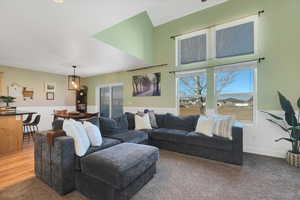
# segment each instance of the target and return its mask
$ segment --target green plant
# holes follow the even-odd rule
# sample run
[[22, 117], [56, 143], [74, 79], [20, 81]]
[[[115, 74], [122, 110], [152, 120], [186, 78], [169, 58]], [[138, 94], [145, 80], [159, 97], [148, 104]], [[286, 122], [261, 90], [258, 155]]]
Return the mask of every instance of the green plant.
[[297, 104], [299, 111], [298, 117], [296, 117], [296, 114], [292, 105], [290, 101], [283, 95], [279, 92], [278, 93], [279, 99], [281, 107], [285, 113], [283, 117], [267, 112], [264, 112], [274, 119], [266, 119], [269, 121], [275, 124], [281, 128], [281, 129], [289, 134], [289, 137], [285, 137], [277, 139], [276, 142], [278, 142], [284, 140], [292, 143], [292, 150], [291, 152], [296, 154], [300, 154], [300, 122], [299, 124], [300, 116], [300, 98], [298, 99]]
[[7, 96], [0, 96], [0, 101], [1, 101], [7, 104], [6, 105], [8, 108], [9, 106], [9, 104], [15, 102], [16, 97], [15, 99], [15, 97]]

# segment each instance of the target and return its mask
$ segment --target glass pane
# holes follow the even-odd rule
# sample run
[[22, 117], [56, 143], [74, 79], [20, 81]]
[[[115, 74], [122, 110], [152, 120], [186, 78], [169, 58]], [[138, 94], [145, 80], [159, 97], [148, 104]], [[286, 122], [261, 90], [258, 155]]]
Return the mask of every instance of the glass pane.
[[207, 56], [206, 54], [207, 50], [206, 52], [207, 46], [206, 48], [206, 43], [207, 37], [206, 39], [206, 34], [201, 34], [203, 35], [196, 36], [191, 38], [185, 39], [179, 41], [179, 62], [181, 65], [186, 64], [197, 62], [205, 61]]
[[206, 74], [202, 74], [197, 76], [185, 77], [179, 78], [179, 103], [180, 115], [183, 116], [202, 114], [206, 113], [205, 112], [206, 107], [207, 85], [207, 79]]
[[109, 117], [110, 109], [110, 99], [109, 94], [110, 96], [110, 91], [109, 87], [105, 87], [107, 88], [100, 88], [100, 116], [105, 117]]
[[234, 115], [237, 121], [238, 120], [253, 121], [253, 96], [228, 96], [226, 97], [219, 97], [217, 103], [217, 108], [218, 114], [227, 115]]
[[236, 56], [245, 55], [254, 53], [254, 22], [248, 22], [250, 23], [243, 24], [236, 26], [228, 28], [223, 29], [216, 31], [216, 57], [219, 58], [229, 57]]
[[222, 94], [243, 93], [253, 93], [254, 91], [254, 70], [252, 69], [244, 69], [246, 70], [232, 71], [224, 72], [220, 72], [216, 74], [216, 90], [217, 94]]
[[123, 114], [123, 86], [115, 86], [117, 87], [112, 87], [112, 117], [117, 117]]

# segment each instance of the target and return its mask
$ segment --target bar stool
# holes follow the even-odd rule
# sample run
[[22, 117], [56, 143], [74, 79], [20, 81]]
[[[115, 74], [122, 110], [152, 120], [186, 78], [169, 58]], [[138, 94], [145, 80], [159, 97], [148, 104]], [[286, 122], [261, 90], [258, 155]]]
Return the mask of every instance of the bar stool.
[[29, 125], [32, 119], [33, 114], [28, 114], [27, 118], [23, 121], [23, 139], [24, 141], [26, 135], [28, 139], [28, 143], [30, 140], [30, 129]]
[[29, 123], [28, 127], [29, 125], [31, 135], [33, 138], [34, 140], [34, 135], [32, 134], [36, 134], [34, 133], [39, 132], [38, 126], [40, 122], [41, 116], [42, 115], [37, 115], [33, 121], [34, 122]]

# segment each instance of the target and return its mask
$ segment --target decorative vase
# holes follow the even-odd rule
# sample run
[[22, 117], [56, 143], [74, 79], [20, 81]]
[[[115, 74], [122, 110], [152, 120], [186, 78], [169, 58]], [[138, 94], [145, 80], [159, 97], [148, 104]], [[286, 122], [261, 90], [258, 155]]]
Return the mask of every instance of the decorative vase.
[[288, 164], [295, 167], [300, 168], [300, 154], [296, 154], [289, 151], [287, 154], [287, 160]]

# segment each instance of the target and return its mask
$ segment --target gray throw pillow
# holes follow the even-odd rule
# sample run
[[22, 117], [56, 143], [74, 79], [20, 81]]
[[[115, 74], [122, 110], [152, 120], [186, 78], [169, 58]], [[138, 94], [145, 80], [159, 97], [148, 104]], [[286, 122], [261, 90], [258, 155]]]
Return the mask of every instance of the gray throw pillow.
[[149, 111], [148, 113], [151, 125], [152, 128], [159, 128], [157, 123], [156, 118], [154, 111]]
[[113, 119], [102, 117], [98, 118], [100, 119], [100, 128], [101, 134], [105, 135], [107, 136], [116, 134], [128, 131], [128, 122], [126, 114], [121, 116]]

